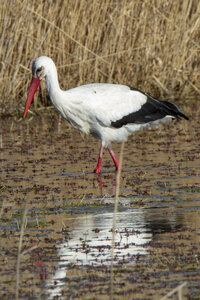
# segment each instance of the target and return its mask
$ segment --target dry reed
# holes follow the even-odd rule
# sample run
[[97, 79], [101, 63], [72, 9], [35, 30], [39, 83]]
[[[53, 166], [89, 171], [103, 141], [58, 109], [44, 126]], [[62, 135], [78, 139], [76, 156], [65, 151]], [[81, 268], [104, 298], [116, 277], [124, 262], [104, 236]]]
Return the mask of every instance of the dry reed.
[[16, 282], [15, 295], [15, 299], [18, 300], [19, 298], [19, 291], [20, 273], [20, 267], [21, 257], [22, 253], [21, 252], [23, 240], [24, 234], [25, 223], [27, 212], [27, 202], [26, 200], [25, 205], [22, 220], [21, 224], [21, 228], [19, 241], [18, 248], [17, 258], [16, 267]]
[[[137, 0], [133, 1], [127, 0], [117, 1], [113, 0], [91, 1], [74, 0], [64, 1], [45, 1], [11, 0], [0, 2], [0, 10], [1, 16], [0, 29], [1, 33], [0, 40], [1, 57], [0, 62], [0, 114], [22, 113], [28, 86], [31, 76], [30, 72], [33, 59], [41, 55], [49, 56], [55, 61], [58, 68], [60, 83], [62, 88], [67, 89], [82, 84], [94, 82], [107, 82], [127, 84], [140, 88], [158, 97], [182, 99], [200, 98], [200, 90], [199, 86], [200, 76], [199, 72], [200, 60], [199, 54], [200, 22], [200, 0], [187, 0], [171, 1], [161, 0], [147, 1]], [[49, 105], [46, 95], [46, 89], [41, 88], [38, 97], [38, 105], [43, 106]]]
[[159, 300], [166, 300], [172, 296], [172, 295], [177, 294], [178, 294], [178, 300], [183, 300], [183, 289], [187, 284], [187, 282], [185, 282], [181, 284], [175, 288], [166, 295]]
[[122, 142], [121, 146], [119, 162], [119, 166], [116, 178], [116, 186], [115, 201], [113, 215], [112, 237], [111, 258], [111, 266], [110, 271], [111, 269], [110, 284], [110, 300], [114, 299], [113, 298], [114, 288], [114, 258], [115, 244], [115, 240], [117, 221], [117, 217], [119, 198], [120, 189], [121, 173], [123, 159], [124, 147], [124, 142]]

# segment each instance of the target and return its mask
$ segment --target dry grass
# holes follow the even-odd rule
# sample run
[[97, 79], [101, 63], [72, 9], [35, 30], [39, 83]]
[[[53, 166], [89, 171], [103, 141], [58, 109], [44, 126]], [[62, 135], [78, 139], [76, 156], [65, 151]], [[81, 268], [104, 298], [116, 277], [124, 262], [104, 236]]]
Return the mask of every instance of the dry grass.
[[[72, 0], [68, 1], [38, 1], [13, 0], [0, 2], [1, 21], [0, 26], [1, 30], [0, 43], [1, 54], [0, 67], [0, 114], [22, 112], [31, 75], [30, 70], [33, 59], [41, 55], [51, 56], [58, 67], [61, 88], [67, 89], [82, 84], [93, 82], [103, 82], [122, 83], [132, 85], [158, 96], [166, 98], [188, 99], [192, 97], [200, 97], [199, 83], [200, 79], [199, 69], [200, 63], [199, 53], [200, 23], [200, 0], [187, 0], [171, 1], [161, 0], [147, 1], [137, 0], [133, 1], [129, 0], [117, 1], [113, 0], [91, 1]], [[42, 88], [40, 92], [42, 105], [47, 105], [46, 90]]]

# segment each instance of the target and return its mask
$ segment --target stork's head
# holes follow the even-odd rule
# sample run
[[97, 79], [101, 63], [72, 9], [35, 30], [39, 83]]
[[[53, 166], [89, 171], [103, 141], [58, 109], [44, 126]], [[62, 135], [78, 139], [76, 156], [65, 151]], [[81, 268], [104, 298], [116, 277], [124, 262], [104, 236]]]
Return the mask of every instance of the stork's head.
[[29, 89], [28, 94], [26, 101], [24, 112], [24, 117], [25, 117], [33, 100], [35, 94], [39, 86], [42, 79], [42, 78], [46, 77], [52, 68], [52, 66], [55, 66], [51, 58], [45, 56], [41, 56], [34, 61], [32, 67], [32, 78]]

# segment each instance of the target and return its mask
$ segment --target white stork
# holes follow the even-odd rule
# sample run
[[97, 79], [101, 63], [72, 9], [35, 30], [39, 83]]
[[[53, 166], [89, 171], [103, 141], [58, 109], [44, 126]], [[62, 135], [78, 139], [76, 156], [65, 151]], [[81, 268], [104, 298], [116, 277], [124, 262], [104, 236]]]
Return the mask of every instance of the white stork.
[[32, 79], [29, 90], [24, 111], [24, 117], [25, 117], [32, 102], [36, 91], [43, 77], [46, 79], [46, 85], [51, 101], [60, 114], [73, 126], [86, 134], [90, 133], [101, 141], [101, 145], [99, 155], [97, 166], [93, 173], [100, 173], [103, 151], [104, 147], [107, 148], [114, 162], [116, 169], [120, 166], [117, 158], [111, 147], [111, 142], [116, 141], [120, 142], [126, 140], [131, 133], [145, 127], [150, 127], [161, 122], [167, 122], [173, 119], [179, 119], [182, 117], [188, 120], [188, 117], [183, 114], [176, 105], [166, 101], [155, 99], [149, 95], [134, 88], [125, 85], [97, 83], [84, 85], [65, 91], [61, 90], [59, 85], [56, 66], [51, 58], [45, 56], [41, 56], [34, 61], [32, 67]]

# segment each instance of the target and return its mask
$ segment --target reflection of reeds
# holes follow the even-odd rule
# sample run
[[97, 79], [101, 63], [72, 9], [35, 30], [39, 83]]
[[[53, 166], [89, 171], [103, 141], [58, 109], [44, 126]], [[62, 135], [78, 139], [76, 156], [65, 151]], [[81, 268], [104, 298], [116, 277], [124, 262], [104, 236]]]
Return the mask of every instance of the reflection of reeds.
[[115, 238], [117, 218], [117, 214], [119, 198], [120, 186], [121, 173], [123, 157], [124, 147], [124, 142], [122, 142], [121, 147], [119, 161], [119, 166], [117, 174], [116, 183], [116, 189], [115, 200], [113, 216], [112, 236], [112, 240], [111, 257], [111, 269], [110, 288], [110, 299], [113, 299], [113, 285], [114, 275], [114, 258], [115, 242]]
[[[0, 12], [1, 16], [0, 29], [1, 34], [0, 39], [1, 56], [0, 61], [0, 79], [1, 107], [0, 114], [9, 111], [18, 109], [23, 110], [27, 86], [30, 81], [32, 60], [38, 56], [45, 55], [52, 57], [58, 67], [61, 87], [67, 89], [84, 83], [95, 82], [104, 82], [123, 83], [136, 86], [150, 92], [155, 96], [174, 97], [179, 98], [195, 96], [200, 94], [199, 85], [199, 67], [200, 59], [198, 54], [199, 48], [200, 2], [196, 0], [181, 0], [178, 4], [174, 1], [143, 1], [139, 0], [133, 1], [129, 0], [119, 1], [110, 0], [96, 1], [84, 1], [80, 0], [70, 1], [41, 1], [39, 6], [37, 1], [10, 1], [8, 6], [7, 1], [0, 1]], [[46, 90], [40, 89], [42, 105], [47, 105]]]

